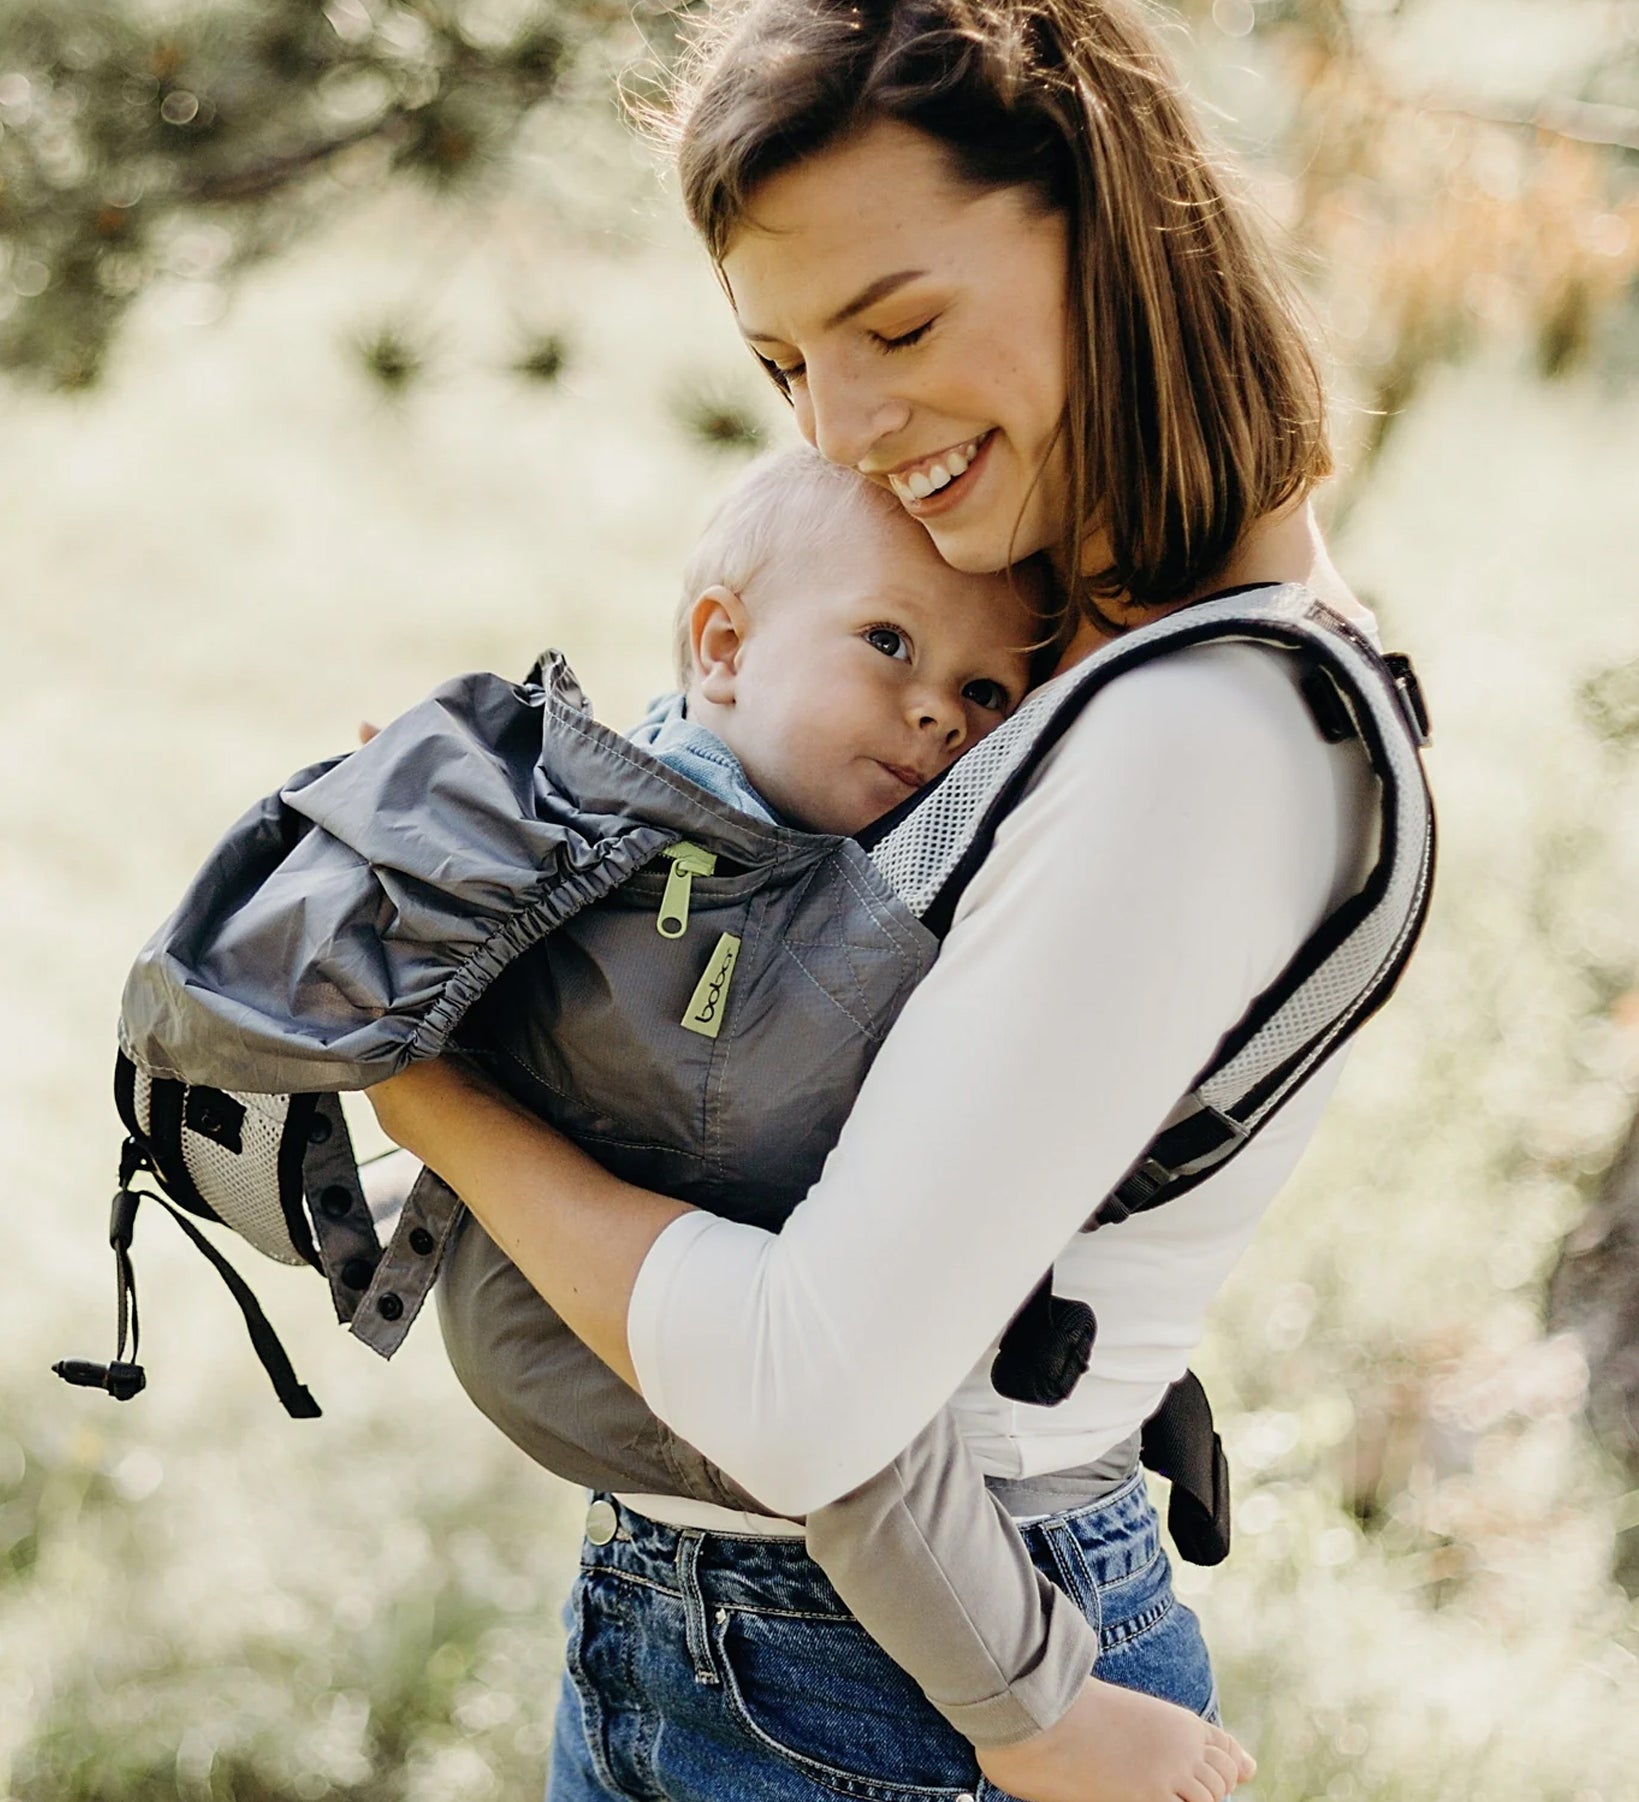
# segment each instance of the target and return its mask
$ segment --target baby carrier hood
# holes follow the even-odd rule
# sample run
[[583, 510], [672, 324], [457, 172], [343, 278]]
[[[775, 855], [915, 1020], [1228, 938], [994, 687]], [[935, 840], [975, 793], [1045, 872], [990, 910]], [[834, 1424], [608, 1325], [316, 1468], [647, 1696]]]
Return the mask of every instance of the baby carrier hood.
[[684, 837], [746, 867], [805, 866], [825, 857], [837, 840], [762, 824], [736, 813], [597, 722], [562, 657], [550, 652], [521, 685], [484, 672], [450, 680], [356, 751], [308, 767], [249, 810], [218, 844], [172, 914], [141, 951], [122, 995], [121, 1047], [146, 1073], [256, 1093], [362, 1089], [443, 1048], [468, 1008], [521, 952]]

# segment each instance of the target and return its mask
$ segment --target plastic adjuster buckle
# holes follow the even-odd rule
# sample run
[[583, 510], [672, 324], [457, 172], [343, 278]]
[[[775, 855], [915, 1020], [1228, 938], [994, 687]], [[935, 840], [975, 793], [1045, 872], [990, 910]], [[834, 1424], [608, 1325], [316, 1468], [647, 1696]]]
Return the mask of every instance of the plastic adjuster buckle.
[[1392, 674], [1396, 696], [1419, 750], [1431, 743], [1431, 720], [1420, 682], [1409, 657], [1402, 653], [1388, 653], [1384, 660]]
[[1085, 1232], [1092, 1232], [1103, 1226], [1120, 1224], [1145, 1207], [1151, 1197], [1164, 1188], [1174, 1179], [1175, 1172], [1153, 1158], [1147, 1158], [1095, 1207], [1081, 1229]]
[[1217, 1121], [1229, 1136], [1232, 1142], [1238, 1144], [1246, 1142], [1251, 1136], [1251, 1129], [1239, 1119], [1197, 1095], [1202, 1111]]

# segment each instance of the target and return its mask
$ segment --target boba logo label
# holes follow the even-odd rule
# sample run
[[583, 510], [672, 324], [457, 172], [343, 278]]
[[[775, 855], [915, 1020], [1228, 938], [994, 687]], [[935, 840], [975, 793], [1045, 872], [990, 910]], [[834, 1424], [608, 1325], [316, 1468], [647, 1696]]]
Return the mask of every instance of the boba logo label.
[[684, 1028], [702, 1036], [714, 1039], [718, 1036], [741, 943], [736, 935], [722, 933], [680, 1023]]

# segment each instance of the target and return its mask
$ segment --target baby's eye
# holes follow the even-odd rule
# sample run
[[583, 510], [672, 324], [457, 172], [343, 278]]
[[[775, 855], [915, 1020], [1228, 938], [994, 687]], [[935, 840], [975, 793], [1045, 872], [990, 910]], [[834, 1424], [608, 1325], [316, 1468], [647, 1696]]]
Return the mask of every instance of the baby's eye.
[[866, 641], [885, 655], [900, 660], [908, 660], [910, 653], [909, 643], [904, 634], [896, 628], [888, 626], [878, 626], [866, 630], [863, 635]]
[[978, 679], [966, 685], [963, 690], [963, 698], [986, 710], [1006, 714], [1010, 704], [1008, 692], [1000, 683], [990, 679]]

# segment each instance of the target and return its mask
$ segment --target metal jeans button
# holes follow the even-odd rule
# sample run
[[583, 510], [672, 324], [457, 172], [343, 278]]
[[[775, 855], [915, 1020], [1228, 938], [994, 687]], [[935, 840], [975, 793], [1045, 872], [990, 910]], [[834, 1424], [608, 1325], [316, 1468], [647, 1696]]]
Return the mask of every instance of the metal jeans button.
[[618, 1526], [618, 1512], [607, 1499], [600, 1498], [593, 1501], [588, 1510], [585, 1528], [585, 1536], [590, 1543], [596, 1546], [604, 1546], [614, 1539]]

